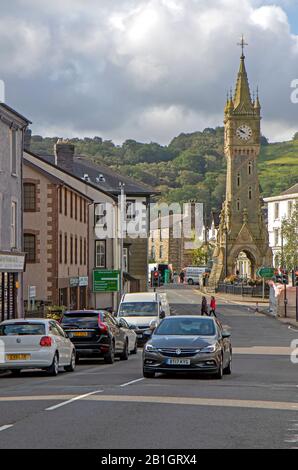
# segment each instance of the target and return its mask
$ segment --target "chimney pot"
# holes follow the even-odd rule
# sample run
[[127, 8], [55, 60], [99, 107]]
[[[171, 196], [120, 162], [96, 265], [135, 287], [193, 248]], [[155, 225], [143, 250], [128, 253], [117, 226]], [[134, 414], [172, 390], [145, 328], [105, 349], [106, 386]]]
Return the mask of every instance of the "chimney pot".
[[62, 168], [63, 169], [70, 172], [73, 172], [74, 156], [75, 150], [75, 146], [67, 139], [58, 139], [58, 140], [54, 147], [55, 155], [55, 165]]

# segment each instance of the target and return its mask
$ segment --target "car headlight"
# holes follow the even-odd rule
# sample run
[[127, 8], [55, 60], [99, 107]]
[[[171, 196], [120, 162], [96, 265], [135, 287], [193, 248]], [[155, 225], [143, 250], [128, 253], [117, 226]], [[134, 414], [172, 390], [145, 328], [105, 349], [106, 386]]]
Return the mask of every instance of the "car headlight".
[[212, 353], [216, 351], [217, 347], [217, 345], [215, 344], [207, 346], [206, 347], [200, 350], [198, 350], [198, 352], [205, 353]]
[[158, 350], [151, 344], [146, 344], [145, 349], [145, 351], [151, 352], [156, 351]]

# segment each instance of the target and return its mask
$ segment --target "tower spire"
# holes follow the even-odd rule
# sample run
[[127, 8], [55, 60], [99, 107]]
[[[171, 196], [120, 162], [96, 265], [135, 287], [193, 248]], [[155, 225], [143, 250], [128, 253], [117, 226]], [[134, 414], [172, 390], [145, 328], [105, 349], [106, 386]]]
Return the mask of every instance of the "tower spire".
[[253, 104], [251, 98], [249, 84], [245, 65], [245, 61], [244, 48], [247, 44], [245, 41], [243, 34], [240, 43], [237, 44], [241, 46], [242, 52], [240, 60], [240, 65], [236, 85], [234, 97], [234, 103], [235, 111], [243, 112], [244, 111], [249, 112], [253, 110]]

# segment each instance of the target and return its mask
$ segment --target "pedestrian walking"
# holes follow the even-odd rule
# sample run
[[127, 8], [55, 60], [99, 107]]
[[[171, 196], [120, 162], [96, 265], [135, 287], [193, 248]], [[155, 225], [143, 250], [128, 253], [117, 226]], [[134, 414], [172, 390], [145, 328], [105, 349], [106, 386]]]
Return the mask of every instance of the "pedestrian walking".
[[182, 284], [184, 283], [185, 274], [184, 271], [181, 271], [179, 275], [181, 285]]
[[208, 317], [208, 307], [207, 300], [205, 296], [202, 297], [201, 309], [201, 313], [202, 317], [203, 315], [207, 315]]
[[216, 318], [216, 301], [214, 296], [211, 296], [210, 305], [210, 315], [212, 315], [213, 314]]

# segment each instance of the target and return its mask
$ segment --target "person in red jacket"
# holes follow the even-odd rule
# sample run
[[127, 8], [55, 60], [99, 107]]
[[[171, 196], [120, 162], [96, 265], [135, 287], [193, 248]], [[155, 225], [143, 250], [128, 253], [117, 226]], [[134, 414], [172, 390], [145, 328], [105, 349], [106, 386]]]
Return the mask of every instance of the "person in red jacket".
[[215, 313], [216, 307], [216, 301], [214, 296], [211, 296], [210, 305], [210, 315], [212, 315], [213, 314], [216, 318], [216, 311]]

